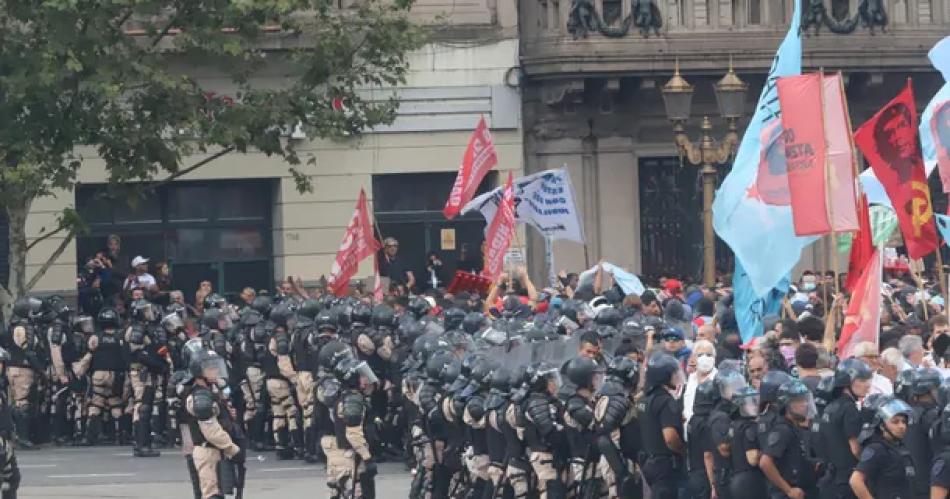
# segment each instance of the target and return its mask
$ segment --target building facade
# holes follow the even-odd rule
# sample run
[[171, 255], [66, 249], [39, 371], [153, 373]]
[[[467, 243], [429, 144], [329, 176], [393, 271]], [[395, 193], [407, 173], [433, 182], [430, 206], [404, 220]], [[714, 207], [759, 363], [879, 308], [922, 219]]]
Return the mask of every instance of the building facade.
[[[447, 223], [440, 214], [471, 132], [482, 115], [491, 127], [501, 170], [485, 180], [485, 190], [510, 170], [519, 176], [523, 171], [521, 108], [517, 77], [518, 55], [516, 8], [505, 0], [417, 0], [413, 13], [417, 21], [435, 26], [430, 43], [411, 55], [408, 82], [396, 90], [400, 104], [396, 122], [345, 141], [311, 141], [302, 136], [289, 134], [286, 139], [296, 141], [302, 157], [312, 152], [317, 164], [305, 172], [312, 176], [313, 192], [299, 193], [281, 160], [258, 154], [229, 154], [130, 203], [103, 201], [105, 173], [93, 150], [85, 154], [77, 189], [36, 200], [28, 218], [28, 236], [32, 242], [55, 223], [55, 217], [65, 207], [76, 207], [91, 229], [71, 244], [33, 290], [74, 294], [77, 271], [96, 250], [105, 246], [109, 233], [122, 236], [122, 254], [170, 261], [175, 286], [192, 298], [199, 281], [210, 280], [217, 291], [233, 293], [245, 286], [269, 288], [289, 275], [311, 282], [328, 273], [361, 189], [365, 191], [381, 235], [400, 238], [402, 258], [422, 276], [426, 252], [436, 252], [451, 270], [463, 246], [478, 253], [484, 223], [477, 215]], [[182, 65], [181, 69], [221, 96], [232, 91], [212, 68]], [[36, 271], [63, 240], [53, 236], [39, 243], [28, 255], [28, 274]], [[277, 85], [281, 68], [257, 76], [261, 85]], [[356, 277], [372, 276], [372, 261], [365, 261]], [[184, 166], [200, 160], [201, 156], [184, 160]]]
[[[586, 246], [560, 241], [555, 248], [556, 266], [577, 269], [603, 258], [649, 276], [672, 274], [698, 280], [702, 270], [702, 190], [698, 167], [681, 162], [659, 90], [671, 77], [677, 62], [683, 76], [695, 87], [692, 115], [688, 128], [691, 139], [698, 140], [701, 120], [707, 115], [715, 125], [714, 136], [723, 137], [726, 130], [718, 112], [712, 85], [725, 74], [731, 61], [736, 73], [749, 85], [745, 106], [747, 117], [739, 121], [740, 133], [753, 109], [778, 45], [786, 33], [792, 13], [792, 0], [531, 0], [519, 2], [525, 168], [528, 173], [568, 164], [585, 218]], [[843, 71], [853, 126], [858, 126], [900, 91], [911, 75], [921, 111], [943, 82], [925, 56], [932, 45], [950, 32], [950, 0], [803, 0], [804, 70]], [[827, 269], [834, 265], [826, 240], [807, 248], [801, 264], [802, 268]], [[544, 247], [541, 239], [529, 233], [529, 260], [536, 275], [543, 275]], [[732, 272], [731, 254], [720, 240], [717, 245], [717, 268]], [[720, 181], [731, 165], [718, 165]], [[946, 201], [936, 199], [937, 210]]]

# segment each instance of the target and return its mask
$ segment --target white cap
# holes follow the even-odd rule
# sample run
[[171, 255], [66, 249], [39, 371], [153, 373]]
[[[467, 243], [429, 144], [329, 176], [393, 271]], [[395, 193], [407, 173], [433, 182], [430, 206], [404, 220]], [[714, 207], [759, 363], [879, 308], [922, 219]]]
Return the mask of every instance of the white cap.
[[141, 256], [136, 256], [132, 261], [132, 267], [136, 267], [138, 266], [149, 262], [149, 259], [145, 258]]

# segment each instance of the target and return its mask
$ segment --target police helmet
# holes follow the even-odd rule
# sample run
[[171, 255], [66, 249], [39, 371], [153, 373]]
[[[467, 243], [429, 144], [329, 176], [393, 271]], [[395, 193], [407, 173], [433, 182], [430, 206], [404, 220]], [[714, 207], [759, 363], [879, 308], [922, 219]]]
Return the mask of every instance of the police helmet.
[[751, 418], [758, 417], [760, 401], [759, 392], [749, 385], [738, 389], [733, 396], [732, 403], [742, 417]]
[[466, 314], [463, 309], [456, 307], [451, 307], [444, 312], [444, 327], [446, 331], [461, 329], [463, 321], [464, 321]]
[[556, 387], [559, 387], [561, 382], [560, 373], [556, 366], [543, 362], [538, 362], [528, 365], [525, 373], [526, 383], [529, 390], [535, 392], [540, 392], [547, 391], [550, 382], [554, 380]]
[[446, 350], [435, 351], [426, 362], [426, 374], [430, 381], [439, 382], [448, 385], [457, 379], [460, 375], [461, 366], [459, 360], [450, 352]]
[[394, 329], [396, 325], [396, 319], [394, 309], [388, 305], [380, 304], [373, 307], [371, 321], [373, 327], [377, 329], [384, 328], [390, 330]]
[[343, 358], [349, 357], [353, 357], [352, 349], [344, 343], [338, 340], [331, 340], [321, 347], [317, 355], [318, 365], [328, 372], [332, 371], [336, 363]]
[[850, 358], [841, 362], [836, 370], [834, 375], [835, 379], [835, 387], [849, 387], [857, 380], [870, 380], [873, 375], [871, 368], [862, 360], [855, 358]]
[[315, 320], [321, 308], [318, 302], [312, 299], [308, 299], [303, 302], [300, 306], [297, 311], [298, 316], [309, 319], [312, 321]]
[[646, 372], [646, 389], [648, 390], [658, 386], [668, 385], [673, 383], [675, 378], [680, 372], [680, 364], [675, 358], [668, 354], [660, 352], [654, 355], [648, 360]]
[[8, 350], [4, 349], [5, 348], [0, 347], [0, 362], [4, 363], [4, 365], [8, 363], [12, 360], [12, 357]]
[[41, 314], [43, 302], [38, 299], [31, 296], [23, 296], [14, 301], [13, 314], [17, 317], [23, 319], [35, 319]]
[[290, 308], [287, 303], [280, 303], [272, 308], [269, 319], [277, 326], [288, 330], [292, 329], [294, 321], [294, 313]]
[[916, 386], [919, 375], [917, 369], [905, 369], [897, 374], [894, 384], [894, 395], [907, 402], [911, 401], [914, 394], [914, 387]]
[[606, 306], [608, 307], [601, 308], [594, 319], [595, 323], [599, 326], [611, 326], [615, 328], [619, 327], [623, 319], [621, 312], [612, 306]]
[[222, 318], [225, 316], [221, 310], [216, 308], [207, 308], [202, 311], [201, 324], [208, 329], [217, 330], [221, 327]]
[[791, 410], [790, 414], [796, 419], [802, 421], [815, 415], [816, 411], [813, 403], [807, 404], [803, 410], [795, 410], [791, 408], [792, 404], [802, 400], [814, 402], [811, 394], [806, 385], [797, 379], [791, 379], [778, 388], [776, 402], [779, 409], [783, 414]]
[[361, 361], [352, 357], [346, 357], [335, 363], [333, 370], [334, 375], [341, 383], [344, 386], [355, 388], [359, 387], [360, 381], [362, 379], [371, 384], [377, 384], [379, 381], [375, 374], [365, 361]]
[[251, 308], [257, 311], [260, 315], [266, 319], [270, 312], [273, 305], [272, 299], [268, 296], [258, 296], [254, 298], [251, 304]]
[[577, 388], [595, 389], [595, 376], [598, 370], [598, 366], [594, 360], [586, 357], [577, 356], [569, 361], [564, 368], [564, 373], [567, 380]]
[[412, 298], [409, 302], [407, 309], [414, 318], [418, 320], [429, 314], [432, 308], [429, 303], [424, 297], [417, 296]]
[[205, 297], [203, 301], [203, 306], [205, 310], [210, 309], [223, 309], [227, 304], [227, 300], [222, 296], [217, 293], [211, 293]]
[[333, 313], [333, 309], [326, 309], [318, 312], [314, 319], [314, 324], [317, 330], [321, 332], [337, 332], [339, 327], [337, 314]]
[[354, 326], [368, 326], [372, 323], [373, 312], [371, 308], [364, 303], [359, 303], [352, 308], [351, 315], [351, 321]]
[[942, 375], [936, 368], [924, 368], [919, 370], [916, 382], [913, 388], [913, 393], [915, 396], [932, 395], [936, 400], [936, 395], [942, 381]]
[[715, 406], [720, 400], [719, 390], [713, 379], [708, 379], [697, 385], [694, 402], [694, 414], [709, 414]]
[[767, 372], [762, 378], [759, 390], [759, 399], [762, 404], [771, 403], [776, 401], [779, 388], [785, 383], [793, 378], [784, 371], [775, 370]]
[[626, 356], [621, 355], [614, 358], [608, 363], [607, 370], [607, 375], [622, 382], [625, 387], [630, 388], [636, 387], [639, 382], [639, 376], [640, 366], [638, 362]]
[[879, 426], [897, 416], [903, 415], [906, 419], [908, 424], [913, 421], [913, 409], [904, 401], [894, 397], [890, 396], [879, 405], [875, 413], [874, 422], [875, 426]]
[[152, 322], [155, 320], [156, 312], [155, 307], [148, 300], [142, 299], [137, 299], [131, 305], [131, 315], [134, 320], [145, 322]]
[[486, 317], [482, 313], [476, 312], [469, 312], [463, 320], [462, 328], [467, 334], [473, 335], [479, 332], [486, 325], [487, 321]]
[[120, 320], [118, 312], [114, 308], [108, 307], [100, 310], [97, 316], [97, 321], [100, 328], [107, 329], [118, 329], [120, 326]]

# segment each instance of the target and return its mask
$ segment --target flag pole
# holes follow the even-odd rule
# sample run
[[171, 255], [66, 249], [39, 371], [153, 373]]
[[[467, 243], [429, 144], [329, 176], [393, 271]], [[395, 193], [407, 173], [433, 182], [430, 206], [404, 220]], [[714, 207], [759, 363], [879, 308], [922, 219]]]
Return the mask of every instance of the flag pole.
[[[825, 201], [829, 224], [831, 230], [830, 234], [831, 238], [828, 242], [828, 264], [832, 269], [835, 298], [832, 303], [832, 310], [837, 302], [837, 297], [840, 292], [837, 275], [838, 267], [837, 235], [835, 228], [834, 208], [831, 193], [832, 183], [830, 159], [828, 154], [829, 146], [829, 141], [827, 137], [827, 127], [825, 123], [825, 106], [824, 75], [823, 68], [819, 68], [819, 98], [822, 111], [822, 129], [824, 142], [823, 147], [825, 151], [823, 168], [825, 184]], [[831, 325], [832, 342], [834, 337], [834, 325], [836, 320], [833, 310], [829, 317]], [[827, 295], [823, 302], [828, 305]], [[826, 344], [828, 333], [826, 330]], [[823, 286], [824, 290], [828, 286]]]

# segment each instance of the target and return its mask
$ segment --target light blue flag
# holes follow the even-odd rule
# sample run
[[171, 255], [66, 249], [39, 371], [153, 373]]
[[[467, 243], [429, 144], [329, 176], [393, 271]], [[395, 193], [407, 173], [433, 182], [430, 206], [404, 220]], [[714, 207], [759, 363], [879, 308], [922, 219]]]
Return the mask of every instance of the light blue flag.
[[[936, 44], [928, 54], [933, 66], [942, 73], [946, 82], [930, 102], [921, 116], [919, 131], [922, 153], [928, 177], [938, 164], [938, 160], [950, 161], [950, 104], [950, 50], [950, 37], [946, 37]], [[950, 186], [945, 184], [945, 189]]]
[[741, 339], [744, 345], [756, 337], [764, 335], [763, 317], [770, 315], [779, 315], [782, 305], [782, 300], [789, 290], [790, 284], [788, 276], [783, 277], [776, 286], [761, 296], [756, 295], [752, 287], [749, 275], [742, 267], [737, 259], [732, 283], [734, 292], [734, 302], [736, 318], [739, 327]]
[[713, 222], [716, 232], [733, 250], [737, 259], [747, 271], [752, 289], [756, 296], [763, 296], [776, 286], [789, 273], [800, 258], [802, 248], [815, 241], [816, 237], [799, 237], [795, 235], [791, 208], [786, 200], [780, 201], [763, 194], [763, 180], [773, 178], [784, 181], [784, 154], [778, 141], [781, 129], [780, 110], [776, 86], [777, 78], [801, 74], [802, 44], [800, 32], [801, 2], [796, 0], [791, 26], [775, 57], [754, 114], [741, 141], [733, 167], [717, 192], [713, 207]]
[[605, 270], [611, 273], [615, 281], [625, 294], [632, 294], [639, 296], [644, 293], [645, 288], [640, 279], [635, 275], [618, 266], [606, 262], [603, 264]]
[[935, 213], [936, 221], [936, 225], [941, 234], [945, 242], [950, 246], [950, 216]]

